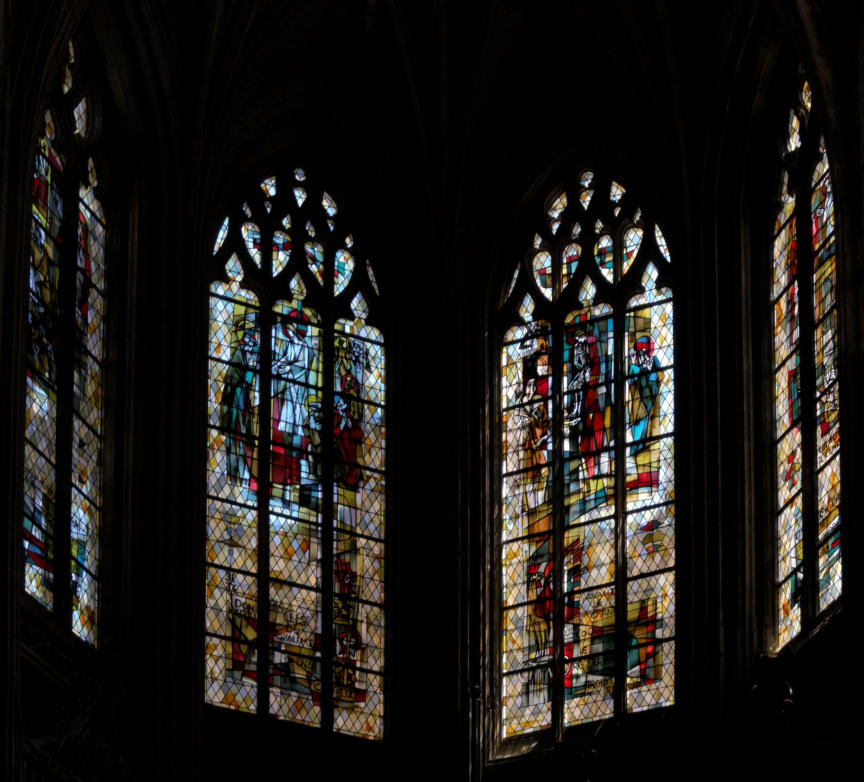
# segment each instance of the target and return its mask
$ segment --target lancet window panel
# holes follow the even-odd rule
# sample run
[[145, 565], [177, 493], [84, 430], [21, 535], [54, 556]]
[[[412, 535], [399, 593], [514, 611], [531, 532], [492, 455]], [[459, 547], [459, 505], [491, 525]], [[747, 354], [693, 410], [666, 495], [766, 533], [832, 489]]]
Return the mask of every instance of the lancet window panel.
[[68, 616], [72, 632], [93, 645], [97, 640], [99, 592], [99, 542], [103, 502], [104, 390], [107, 226], [96, 163], [98, 132], [92, 109], [94, 101], [73, 42], [69, 42], [63, 67], [55, 83], [51, 104], [46, 110], [33, 168], [31, 232], [27, 299], [28, 337], [26, 359], [23, 544], [25, 550], [24, 591], [52, 612]]
[[500, 638], [498, 666], [499, 737], [502, 741], [549, 730], [559, 737], [568, 727], [673, 704], [675, 688], [675, 464], [673, 267], [668, 246], [661, 231], [622, 184], [588, 168], [549, 197], [542, 222], [513, 273], [500, 314], [500, 497], [496, 536]]
[[215, 241], [209, 313], [205, 663], [205, 700], [212, 704], [371, 739], [384, 735], [386, 472], [386, 356], [383, 335], [376, 323], [380, 295], [371, 264], [360, 257], [352, 234], [344, 232], [338, 202], [298, 169], [287, 176], [270, 176], [222, 223]]
[[840, 428], [838, 357], [839, 328], [836, 301], [837, 256], [833, 189], [828, 152], [813, 112], [814, 97], [809, 83], [803, 75], [784, 119], [782, 166], [774, 227], [771, 294], [776, 497], [775, 646], [782, 647], [814, 622], [815, 617], [839, 597], [842, 590]]

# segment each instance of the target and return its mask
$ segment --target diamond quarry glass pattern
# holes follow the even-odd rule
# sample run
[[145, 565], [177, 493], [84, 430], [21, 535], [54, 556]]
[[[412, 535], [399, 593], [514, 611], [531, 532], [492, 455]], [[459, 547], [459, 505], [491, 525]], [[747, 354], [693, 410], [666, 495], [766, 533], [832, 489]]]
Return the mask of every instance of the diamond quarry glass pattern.
[[837, 364], [839, 331], [836, 301], [836, 277], [837, 261], [833, 189], [827, 149], [812, 114], [813, 95], [809, 83], [802, 77], [800, 87], [787, 116], [785, 149], [774, 230], [771, 297], [773, 316], [773, 371], [776, 496], [776, 646], [780, 648], [799, 634], [805, 625], [840, 596], [842, 589], [840, 431], [839, 385]]
[[44, 113], [44, 123], [35, 158], [32, 187], [31, 238], [28, 281], [28, 336], [26, 365], [23, 530], [25, 592], [53, 611], [59, 594], [70, 613], [70, 628], [83, 640], [96, 645], [99, 596], [99, 537], [102, 511], [103, 389], [104, 383], [106, 288], [106, 218], [100, 198], [99, 176], [94, 162], [85, 78], [76, 59], [75, 45], [70, 41], [65, 64], [55, 86], [54, 102]]
[[339, 203], [297, 168], [289, 177], [268, 176], [257, 193], [224, 220], [217, 234], [210, 299], [207, 540], [206, 549], [205, 698], [209, 703], [370, 739], [383, 737], [385, 660], [386, 362], [383, 335], [373, 323], [380, 296], [370, 263], [354, 263], [358, 251], [352, 235], [339, 232]]
[[500, 524], [498, 536], [501, 639], [499, 665], [500, 737], [506, 739], [672, 704], [675, 690], [674, 319], [669, 248], [658, 225], [643, 215], [627, 188], [588, 168], [549, 198], [545, 219], [511, 278], [503, 307], [500, 364]]

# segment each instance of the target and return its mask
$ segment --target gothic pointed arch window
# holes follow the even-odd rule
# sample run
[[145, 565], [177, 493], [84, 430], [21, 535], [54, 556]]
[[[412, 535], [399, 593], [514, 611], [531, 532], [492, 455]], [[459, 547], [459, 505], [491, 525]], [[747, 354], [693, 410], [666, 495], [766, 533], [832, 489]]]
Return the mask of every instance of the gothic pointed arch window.
[[505, 740], [549, 730], [557, 738], [571, 726], [672, 704], [675, 690], [675, 550], [673, 270], [669, 248], [659, 227], [622, 184], [602, 172], [587, 169], [553, 193], [513, 274], [500, 313], [500, 499], [497, 527], [499, 621], [499, 740]]
[[107, 226], [97, 165], [99, 129], [98, 95], [91, 89], [80, 61], [82, 53], [71, 40], [63, 67], [54, 85], [34, 160], [28, 290], [28, 336], [26, 366], [23, 525], [25, 592], [62, 619], [79, 638], [96, 644], [99, 595], [99, 544], [102, 508], [104, 421], [103, 403], [105, 348]]
[[838, 598], [842, 589], [840, 502], [840, 420], [838, 366], [838, 312], [836, 304], [837, 255], [833, 191], [828, 152], [813, 108], [814, 96], [807, 78], [801, 75], [785, 116], [781, 173], [773, 243], [771, 302], [773, 314], [774, 426], [776, 465], [776, 581], [776, 647], [781, 647], [814, 624], [815, 618]]
[[208, 703], [370, 739], [384, 737], [385, 569], [385, 356], [377, 281], [359, 243], [345, 226], [338, 201], [299, 168], [288, 175], [267, 177], [223, 222], [216, 237], [209, 301], [208, 476], [206, 563], [205, 698]]

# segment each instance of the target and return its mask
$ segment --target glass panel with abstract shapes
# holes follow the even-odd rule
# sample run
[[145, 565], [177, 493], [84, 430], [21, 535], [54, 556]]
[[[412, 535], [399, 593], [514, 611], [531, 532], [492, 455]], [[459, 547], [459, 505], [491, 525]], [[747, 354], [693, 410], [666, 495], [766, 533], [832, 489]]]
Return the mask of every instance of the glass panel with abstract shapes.
[[276, 183], [276, 178], [272, 176], [264, 179], [261, 183], [261, 188], [266, 198], [271, 198], [277, 195]]
[[[356, 281], [352, 235], [334, 250], [317, 239], [315, 203], [331, 232], [339, 213], [337, 202], [325, 191], [317, 202], [304, 170], [296, 169], [288, 209], [303, 208], [302, 217], [286, 215], [281, 227], [304, 226], [307, 240], [300, 254], [293, 254], [290, 236], [279, 230], [256, 236], [258, 246], [272, 240], [273, 260], [268, 284], [254, 267], [235, 253], [226, 259], [226, 280], [211, 285], [211, 325], [207, 620], [207, 702], [257, 712], [259, 696], [267, 698], [267, 711], [278, 718], [313, 726], [325, 724], [330, 713], [334, 731], [372, 739], [383, 737], [385, 515], [386, 375], [383, 335], [367, 321], [378, 293], [370, 263], [363, 263], [363, 281]], [[311, 304], [322, 296], [338, 296], [351, 286], [355, 292], [339, 306], [349, 316], [327, 323]], [[261, 315], [258, 298], [243, 286], [244, 274], [257, 277], [271, 330], [269, 351], [259, 351]], [[259, 433], [260, 377], [269, 377], [269, 426]], [[272, 176], [261, 184], [274, 209], [285, 203]], [[268, 637], [259, 637], [257, 616], [260, 594], [266, 595]], [[332, 670], [332, 708], [322, 703], [323, 671]], [[268, 448], [269, 477], [265, 482], [258, 475], [259, 448]], [[258, 531], [268, 539], [268, 566], [258, 565]], [[268, 675], [259, 681], [257, 659], [266, 649]], [[217, 240], [217, 252], [231, 245], [224, 225]], [[332, 583], [325, 583], [326, 551], [332, 552]], [[332, 361], [333, 385], [324, 382], [323, 367]], [[239, 237], [248, 249], [249, 232], [243, 223]], [[332, 429], [324, 424], [325, 409], [334, 421]], [[328, 613], [333, 619], [329, 629], [322, 624]], [[261, 500], [267, 485], [270, 498]]]
[[[615, 715], [617, 686], [625, 689], [624, 709], [637, 712], [674, 702], [675, 583], [673, 302], [671, 290], [658, 284], [661, 266], [665, 275], [670, 256], [663, 234], [636, 210], [625, 224], [623, 210], [632, 210], [626, 189], [612, 181], [607, 202], [592, 201], [594, 189], [606, 183], [589, 169], [578, 177], [578, 199], [571, 208], [557, 197], [548, 213], [547, 235], [535, 235], [529, 271], [543, 295], [556, 303], [573, 278], [581, 280], [576, 309], [552, 305], [558, 321], [535, 320], [532, 294], [520, 294], [519, 323], [505, 330], [501, 355], [501, 644], [500, 657], [501, 737], [507, 739], [552, 727], [559, 718], [565, 727]], [[644, 290], [630, 300], [618, 326], [614, 308], [597, 289], [601, 283], [615, 283], [633, 267]], [[584, 258], [577, 243], [554, 243], [550, 233], [579, 210], [589, 218], [581, 224], [567, 221], [574, 241], [584, 225], [593, 226], [594, 253]], [[622, 658], [614, 646], [618, 637], [627, 637], [626, 667], [616, 668]], [[527, 267], [519, 265], [508, 287], [508, 299]], [[655, 237], [650, 249], [641, 247], [645, 230]], [[562, 279], [561, 291], [553, 291], [552, 280]], [[619, 540], [623, 540], [624, 560], [618, 561]], [[619, 461], [626, 469], [623, 477], [615, 475]], [[553, 711], [556, 700], [562, 704], [559, 717]]]
[[[787, 150], [810, 155], [811, 168], [797, 190], [810, 195], [797, 200], [790, 192], [791, 167], [782, 171], [778, 213], [774, 229], [773, 278], [774, 339], [774, 375], [777, 499], [777, 644], [780, 648], [800, 632], [805, 622], [803, 594], [808, 590], [817, 589], [819, 612], [839, 596], [842, 585], [842, 564], [840, 554], [840, 476], [839, 385], [837, 377], [838, 333], [836, 301], [836, 262], [834, 204], [829, 161], [823, 138], [813, 139], [809, 125], [813, 93], [805, 80], [798, 96], [798, 105], [789, 112]], [[808, 225], [813, 263], [810, 269], [798, 266], [797, 230], [802, 220]], [[806, 481], [802, 454], [806, 446], [814, 448], [813, 482]], [[812, 302], [812, 316], [802, 345], [801, 301]], [[816, 510], [815, 533], [809, 533], [803, 509], [807, 499]], [[802, 429], [803, 414], [809, 405], [815, 405], [815, 432]], [[802, 361], [812, 362], [805, 377], [813, 377], [813, 388], [802, 388]], [[804, 571], [815, 559], [816, 585], [805, 582]], [[805, 291], [806, 298], [799, 301], [799, 291]]]
[[612, 237], [606, 232], [603, 226], [598, 226], [597, 230], [602, 232], [599, 236], [595, 245], [595, 258], [598, 268], [606, 279], [610, 282], [614, 282], [614, 245]]
[[567, 205], [567, 196], [565, 192], [560, 192], [553, 200], [547, 212], [550, 230], [553, 235], [556, 234], [561, 224], [559, 217]]
[[647, 577], [628, 580], [627, 599], [627, 641], [626, 708], [628, 712], [637, 712], [672, 704], [674, 699], [675, 649], [674, 643], [675, 629], [675, 588], [673, 571], [662, 571]]
[[561, 285], [562, 289], [566, 288], [572, 278], [575, 275], [581, 253], [581, 245], [576, 241], [581, 231], [581, 227], [579, 223], [575, 223], [571, 230], [571, 238], [573, 241], [565, 247], [562, 253], [562, 259], [561, 270], [562, 280]]
[[252, 259], [259, 268], [261, 265], [261, 237], [259, 227], [253, 223], [249, 222], [243, 224], [241, 228], [242, 234], [248, 251]]
[[322, 244], [317, 242], [308, 241], [304, 244], [304, 248], [309, 268], [313, 273], [320, 286], [324, 284], [324, 249]]
[[580, 176], [579, 181], [579, 197], [580, 203], [585, 210], [587, 210], [593, 197], [594, 191], [591, 187], [594, 177], [593, 171], [588, 170], [584, 170]]
[[532, 265], [535, 280], [541, 292], [547, 299], [551, 300], [553, 284], [552, 275], [552, 255], [547, 251], [541, 250], [534, 254]]
[[[27, 354], [25, 427], [23, 540], [25, 551], [25, 591], [51, 610], [54, 605], [55, 588], [69, 589], [71, 631], [93, 645], [97, 639], [99, 535], [102, 500], [103, 379], [105, 312], [105, 260], [106, 220], [98, 193], [98, 179], [88, 140], [87, 96], [75, 62], [75, 46], [69, 41], [68, 57], [57, 85], [59, 95], [71, 95], [66, 124], [57, 122], [59, 115], [47, 108], [34, 166], [30, 258], [28, 280], [28, 320], [30, 331]], [[55, 532], [57, 507], [64, 507], [64, 526], [68, 521], [70, 559], [60, 567], [55, 582]], [[56, 502], [59, 479], [55, 469], [60, 453], [68, 454], [71, 468], [69, 504]], [[64, 165], [70, 170], [86, 170], [86, 180], [77, 183], [64, 180]], [[60, 124], [81, 138], [74, 145], [57, 131]], [[57, 432], [58, 414], [69, 422], [67, 432]], [[63, 361], [60, 353], [71, 356], [71, 361]], [[60, 150], [68, 150], [68, 162]]]
[[274, 231], [272, 244], [273, 246], [272, 273], [274, 277], [278, 276], [287, 265], [291, 251], [291, 238], [287, 233], [280, 231]]
[[340, 249], [336, 251], [334, 270], [334, 291], [337, 295], [346, 289], [354, 270], [354, 259], [352, 254], [346, 249]]
[[643, 231], [639, 226], [630, 226], [625, 230], [623, 238], [623, 253], [624, 251], [622, 274], [626, 274], [629, 270], [634, 260], [642, 241]]

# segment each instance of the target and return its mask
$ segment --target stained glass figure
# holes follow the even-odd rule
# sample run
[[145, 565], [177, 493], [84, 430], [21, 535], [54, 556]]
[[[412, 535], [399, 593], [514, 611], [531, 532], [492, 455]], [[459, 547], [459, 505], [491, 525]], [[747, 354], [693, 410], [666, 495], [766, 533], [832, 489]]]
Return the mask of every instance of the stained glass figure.
[[[828, 153], [811, 111], [813, 97], [809, 83], [803, 78], [786, 121], [787, 154], [784, 158], [774, 230], [771, 297], [773, 314], [774, 416], [776, 495], [776, 647], [782, 647], [815, 621], [815, 615], [829, 606], [842, 592], [841, 522], [840, 425], [838, 366], [838, 314], [836, 304], [836, 256], [834, 204]], [[811, 463], [807, 464], [807, 453], [813, 454]]]
[[[674, 345], [670, 255], [659, 229], [633, 208], [630, 192], [602, 175], [586, 169], [569, 188], [581, 194], [572, 206], [556, 196], [547, 212], [546, 229], [535, 235], [533, 246], [511, 280], [503, 309], [501, 367], [501, 525], [499, 533], [501, 616], [500, 681], [500, 737], [506, 739], [672, 704], [675, 694]], [[596, 249], [586, 257], [577, 243], [553, 242], [556, 222], [574, 226], [570, 232]], [[626, 278], [628, 290], [641, 290], [621, 307], [617, 292]], [[594, 190], [611, 193], [608, 200], [590, 198]], [[551, 321], [535, 317], [541, 311], [552, 315]], [[636, 214], [636, 220], [625, 222], [623, 214]], [[642, 242], [646, 231], [656, 241]], [[574, 224], [577, 213], [588, 217]], [[560, 291], [551, 282], [562, 280]]]
[[[278, 215], [289, 209], [281, 224], [285, 231], [262, 228], [272, 223], [243, 209], [219, 229], [210, 294], [210, 337], [205, 682], [205, 699], [209, 703], [371, 739], [383, 738], [384, 722], [386, 437], [385, 432], [386, 363], [383, 335], [373, 323], [380, 308], [377, 284], [370, 263], [355, 267], [350, 233], [340, 247], [318, 240], [322, 224], [329, 234], [341, 216], [336, 200], [295, 169], [296, 188], [277, 193], [275, 176], [261, 184]], [[286, 231], [305, 225], [306, 243], [294, 244]], [[262, 246], [273, 247], [272, 253], [259, 253]]]
[[[101, 202], [97, 168], [90, 153], [86, 82], [76, 61], [74, 44], [69, 42], [69, 56], [55, 89], [56, 108], [46, 109], [44, 129], [35, 158], [28, 291], [28, 317], [30, 332], [27, 355], [25, 427], [23, 527], [25, 591], [53, 611], [58, 594], [69, 607], [70, 616], [63, 619], [77, 636], [94, 645], [97, 640], [99, 589], [99, 538], [102, 511], [103, 371], [105, 352], [106, 284], [106, 216]], [[75, 173], [84, 171], [83, 179], [76, 181]], [[80, 137], [74, 143], [68, 132]], [[60, 127], [69, 128], [64, 137]]]

